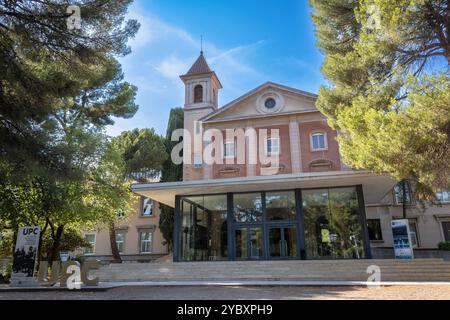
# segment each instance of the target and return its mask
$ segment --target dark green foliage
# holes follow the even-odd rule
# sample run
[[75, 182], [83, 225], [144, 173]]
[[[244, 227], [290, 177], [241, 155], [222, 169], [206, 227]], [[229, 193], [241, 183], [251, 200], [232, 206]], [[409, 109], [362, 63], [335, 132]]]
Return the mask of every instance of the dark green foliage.
[[[184, 112], [182, 108], [173, 108], [170, 112], [166, 133], [165, 146], [167, 154], [170, 155], [172, 150], [175, 145], [179, 143], [178, 141], [171, 141], [172, 132], [177, 129], [184, 129]], [[179, 181], [182, 180], [183, 168], [182, 164], [178, 165], [174, 164], [170, 158], [164, 162], [161, 179], [161, 182]]]
[[[60, 251], [66, 251], [68, 252], [73, 251], [91, 246], [89, 242], [87, 242], [79, 231], [73, 228], [66, 228], [61, 238], [59, 248]], [[50, 233], [46, 232], [43, 236], [41, 242], [41, 257], [45, 260], [52, 250], [53, 244], [53, 240]]]
[[[48, 118], [64, 115], [75, 117], [81, 113], [94, 127], [112, 123], [112, 116], [123, 117], [132, 116], [136, 110], [133, 100], [136, 88], [122, 81], [123, 74], [114, 56], [122, 56], [130, 52], [126, 41], [137, 32], [139, 25], [135, 20], [125, 21], [124, 18], [131, 0], [92, 0], [80, 1], [48, 0], [44, 1], [32, 0], [18, 0], [14, 1], [0, 1], [0, 154], [3, 159], [8, 160], [15, 176], [20, 176], [43, 172], [63, 175], [68, 167], [60, 161], [61, 157], [58, 150], [53, 149], [53, 138], [43, 125]], [[81, 10], [82, 30], [68, 30], [66, 9], [70, 5], [79, 5]]]
[[129, 131], [122, 132], [119, 136], [112, 139], [112, 144], [116, 146], [122, 155], [125, 166], [125, 175], [132, 175], [141, 172], [146, 173], [148, 172], [159, 173], [162, 168], [163, 163], [167, 160], [168, 156], [164, 143], [164, 138], [156, 134], [153, 128], [147, 129], [136, 129]]
[[449, 30], [450, 13], [448, 1], [434, 0], [399, 0], [395, 1], [373, 0], [310, 0], [319, 46], [325, 56], [322, 71], [329, 84], [321, 87], [317, 104], [318, 109], [327, 116], [329, 125], [339, 130], [340, 151], [346, 164], [356, 169], [366, 169], [376, 172], [389, 173], [398, 180], [411, 179], [417, 184], [418, 196], [430, 198], [435, 190], [450, 188], [450, 130], [450, 84], [449, 65], [450, 61]]
[[[40, 225], [45, 237], [51, 237], [50, 261], [66, 245], [63, 240], [66, 232], [75, 226], [92, 225], [116, 214], [110, 207], [121, 205], [129, 199], [123, 190], [130, 192], [127, 186], [112, 184], [111, 172], [120, 171], [121, 163], [108, 154], [108, 142], [102, 131], [106, 125], [113, 123], [113, 117], [129, 118], [135, 114], [137, 107], [134, 100], [137, 88], [124, 81], [123, 72], [116, 58], [130, 53], [127, 41], [137, 33], [139, 26], [136, 20], [124, 21], [131, 0], [85, 0], [81, 1], [51, 0], [17, 0], [13, 1], [0, 1], [0, 178], [0, 227], [12, 230], [24, 225]], [[78, 5], [81, 10], [82, 29], [67, 29], [67, 9], [68, 5]], [[105, 195], [115, 197], [106, 204]], [[71, 237], [69, 243], [74, 243], [79, 238]]]
[[[173, 108], [170, 113], [167, 130], [165, 144], [166, 148], [166, 152], [170, 155], [173, 147], [179, 142], [172, 142], [171, 140], [172, 132], [177, 129], [182, 129], [184, 126], [184, 113], [182, 108]], [[172, 247], [174, 216], [174, 209], [161, 203], [160, 206], [160, 211], [161, 209], [159, 226], [164, 238], [168, 244], [170, 249]], [[183, 178], [183, 164], [175, 165], [170, 158], [164, 163], [162, 173], [161, 182], [181, 181]]]
[[440, 251], [441, 250], [446, 251], [450, 251], [450, 241], [446, 241], [448, 242], [443, 242], [439, 243], [438, 247]]

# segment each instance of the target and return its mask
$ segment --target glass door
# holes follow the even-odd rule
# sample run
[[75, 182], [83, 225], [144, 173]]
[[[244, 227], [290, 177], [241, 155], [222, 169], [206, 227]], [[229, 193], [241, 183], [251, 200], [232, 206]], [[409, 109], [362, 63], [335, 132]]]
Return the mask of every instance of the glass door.
[[236, 258], [240, 260], [255, 259], [264, 259], [263, 231], [262, 227], [253, 226], [251, 227], [239, 227], [235, 229], [235, 240]]
[[268, 237], [269, 259], [276, 259], [297, 258], [297, 230], [295, 226], [274, 226], [268, 228]]
[[282, 256], [283, 251], [282, 246], [282, 228], [281, 228], [275, 227], [277, 228], [269, 228], [269, 257], [272, 258], [281, 258]]

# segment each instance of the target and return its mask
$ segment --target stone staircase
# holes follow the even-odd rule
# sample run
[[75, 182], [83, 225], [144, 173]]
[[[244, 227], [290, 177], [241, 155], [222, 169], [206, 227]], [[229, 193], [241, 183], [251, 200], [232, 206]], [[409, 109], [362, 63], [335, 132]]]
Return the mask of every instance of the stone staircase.
[[384, 260], [362, 260], [308, 261], [228, 261], [206, 262], [150, 263], [122, 264], [111, 264], [100, 269], [92, 272], [92, 276], [98, 276], [101, 282], [111, 282], [130, 281], [134, 282], [149, 281], [266, 281], [288, 281], [292, 280], [315, 281], [368, 281], [367, 268], [372, 265], [378, 266], [381, 271], [381, 281], [443, 281], [450, 282], [450, 262], [438, 259], [417, 259], [410, 261]]

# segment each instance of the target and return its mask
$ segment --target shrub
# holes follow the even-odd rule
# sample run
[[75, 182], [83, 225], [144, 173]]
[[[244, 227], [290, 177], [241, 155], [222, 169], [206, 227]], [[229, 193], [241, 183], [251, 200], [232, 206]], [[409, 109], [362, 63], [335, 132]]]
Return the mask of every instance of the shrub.
[[444, 242], [438, 243], [440, 244], [438, 246], [439, 250], [450, 251], [450, 241], [446, 241], [448, 242]]
[[5, 284], [9, 283], [9, 280], [11, 276], [12, 270], [12, 261], [9, 259], [1, 259], [0, 262], [0, 284]]

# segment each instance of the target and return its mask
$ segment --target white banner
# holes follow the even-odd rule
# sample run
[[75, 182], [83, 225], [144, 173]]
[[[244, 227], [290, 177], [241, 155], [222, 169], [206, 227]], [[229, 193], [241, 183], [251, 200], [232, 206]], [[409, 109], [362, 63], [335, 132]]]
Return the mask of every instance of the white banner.
[[409, 225], [409, 221], [406, 219], [399, 220], [392, 220], [391, 225], [393, 234], [395, 257], [397, 259], [413, 259], [413, 252], [412, 243]]
[[40, 228], [35, 226], [33, 227], [25, 227], [19, 228], [17, 238], [13, 259], [13, 265], [10, 286], [25, 286], [36, 285], [37, 283], [34, 278], [36, 263], [38, 259], [37, 255], [38, 251], [40, 234]]

